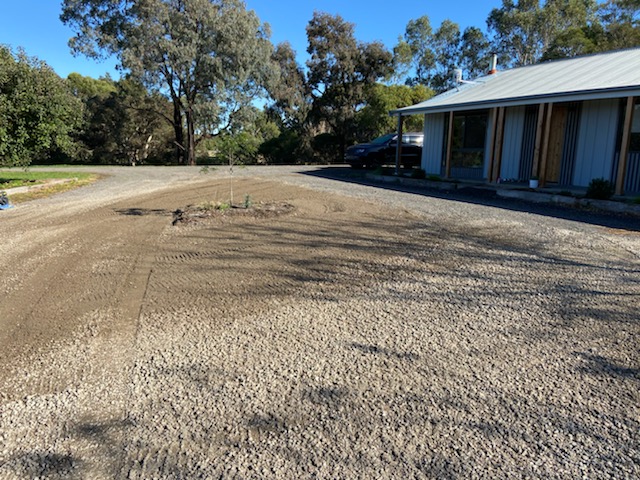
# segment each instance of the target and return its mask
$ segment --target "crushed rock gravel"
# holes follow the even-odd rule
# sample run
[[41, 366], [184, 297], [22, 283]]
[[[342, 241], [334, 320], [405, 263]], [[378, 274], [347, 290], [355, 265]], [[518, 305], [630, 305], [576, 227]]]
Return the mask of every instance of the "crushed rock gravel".
[[349, 178], [327, 178], [315, 167], [263, 167], [238, 170], [233, 189], [263, 202], [283, 202], [295, 207], [289, 214], [172, 226], [172, 212], [189, 204], [223, 200], [230, 181], [224, 168], [205, 175], [188, 168], [95, 168], [109, 177], [93, 185], [2, 213], [0, 252], [0, 478], [465, 478], [640, 478], [640, 225], [629, 219], [613, 224], [608, 217], [563, 218], [557, 211], [532, 213], [473, 201], [364, 185]]

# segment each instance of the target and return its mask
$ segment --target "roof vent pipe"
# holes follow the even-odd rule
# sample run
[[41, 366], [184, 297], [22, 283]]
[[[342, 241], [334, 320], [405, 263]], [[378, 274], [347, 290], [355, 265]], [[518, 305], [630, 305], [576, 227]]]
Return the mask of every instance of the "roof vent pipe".
[[493, 74], [497, 73], [497, 54], [493, 53], [491, 62], [489, 74]]
[[476, 84], [477, 82], [465, 80], [463, 80], [463, 70], [459, 68], [456, 68], [453, 73], [453, 81], [454, 81], [456, 85], [467, 84]]

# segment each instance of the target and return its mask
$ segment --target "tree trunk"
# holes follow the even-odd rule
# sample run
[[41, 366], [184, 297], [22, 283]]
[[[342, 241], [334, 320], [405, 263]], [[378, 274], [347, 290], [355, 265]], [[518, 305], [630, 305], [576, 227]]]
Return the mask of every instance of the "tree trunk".
[[185, 164], [185, 155], [184, 132], [182, 122], [182, 116], [180, 107], [179, 102], [175, 99], [173, 99], [173, 124], [175, 136], [176, 152], [176, 160], [181, 164]]
[[142, 160], [145, 161], [147, 160], [149, 153], [149, 151], [153, 137], [153, 134], [150, 134], [147, 138], [143, 150]]
[[188, 144], [187, 159], [187, 164], [191, 166], [196, 166], [196, 151], [195, 130], [194, 125], [193, 112], [191, 108], [189, 108], [186, 113], [187, 129], [187, 140]]

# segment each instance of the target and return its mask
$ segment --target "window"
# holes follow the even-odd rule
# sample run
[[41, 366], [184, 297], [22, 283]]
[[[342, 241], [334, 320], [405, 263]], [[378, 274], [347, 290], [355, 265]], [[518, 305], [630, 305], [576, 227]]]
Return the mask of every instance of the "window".
[[451, 160], [451, 166], [454, 168], [482, 168], [484, 163], [484, 152], [488, 115], [486, 111], [481, 112], [463, 113], [458, 113], [454, 114], [453, 127], [453, 134]]

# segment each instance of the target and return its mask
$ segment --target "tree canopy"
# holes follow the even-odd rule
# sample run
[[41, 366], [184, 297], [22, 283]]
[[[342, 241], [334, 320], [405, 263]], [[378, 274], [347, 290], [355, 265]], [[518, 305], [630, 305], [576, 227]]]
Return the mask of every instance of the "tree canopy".
[[[365, 141], [395, 130], [397, 125], [396, 117], [389, 116], [389, 111], [418, 103], [430, 98], [434, 95], [434, 91], [423, 85], [408, 86], [404, 85], [388, 85], [377, 83], [368, 88], [366, 99], [366, 106], [357, 113], [358, 141]], [[421, 131], [423, 127], [423, 116], [417, 115], [405, 118], [405, 131]]]
[[316, 12], [307, 27], [307, 33], [309, 45], [307, 51], [311, 58], [307, 61], [308, 75], [307, 80], [313, 101], [310, 114], [316, 122], [324, 121], [329, 125], [336, 139], [341, 157], [349, 142], [356, 138], [355, 119], [357, 111], [364, 105], [367, 87], [378, 80], [390, 77], [392, 70], [392, 55], [380, 42], [366, 43], [358, 42], [355, 38], [353, 24], [344, 20], [341, 16]]
[[[485, 28], [470, 26], [461, 31], [459, 25], [449, 18], [434, 26], [426, 14], [409, 21], [392, 52], [379, 42], [364, 43], [355, 38], [355, 25], [338, 16], [316, 11], [306, 27], [309, 59], [301, 65], [291, 45], [284, 41], [274, 49], [269, 39], [269, 28], [239, 0], [63, 0], [61, 19], [77, 33], [69, 42], [73, 52], [93, 58], [116, 55], [122, 78], [116, 81], [107, 76], [96, 79], [73, 73], [63, 80], [43, 62], [6, 47], [0, 47], [0, 165], [27, 165], [34, 161], [66, 160], [131, 164], [173, 161], [195, 164], [197, 155], [215, 157], [227, 152], [243, 162], [339, 161], [346, 146], [395, 130], [396, 124], [387, 112], [421, 101], [455, 86], [454, 74], [459, 68], [470, 81], [487, 73], [493, 52], [499, 56], [499, 68], [507, 68], [560, 58], [640, 46], [640, 0], [504, 0], [487, 15]], [[422, 128], [420, 116], [408, 118], [406, 128], [413, 130]]]
[[6, 47], [0, 46], [0, 166], [29, 166], [34, 159], [45, 160], [57, 155], [73, 155], [77, 146], [73, 137], [74, 132], [81, 122], [83, 105], [71, 92], [66, 83], [49, 66], [35, 58], [29, 57], [22, 51], [15, 53]]
[[459, 68], [463, 70], [467, 77], [475, 77], [486, 71], [489, 64], [489, 41], [484, 33], [478, 27], [469, 27], [461, 33], [458, 24], [448, 19], [444, 20], [437, 29], [433, 31], [428, 16], [424, 16], [408, 22], [404, 35], [394, 49], [395, 61], [397, 68], [396, 74], [402, 76], [407, 75], [405, 84], [410, 85], [426, 85], [438, 93], [454, 87], [453, 79], [455, 70]]
[[77, 34], [69, 43], [73, 51], [92, 57], [99, 57], [108, 54], [117, 55], [121, 67], [149, 88], [167, 96], [173, 104], [173, 113], [170, 119], [174, 129], [178, 158], [195, 165], [197, 140], [219, 133], [228, 127], [236, 114], [262, 92], [271, 72], [269, 65], [271, 46], [267, 27], [261, 23], [253, 11], [247, 11], [241, 0], [141, 0], [134, 2], [123, 0], [63, 0], [62, 21], [76, 30]]

